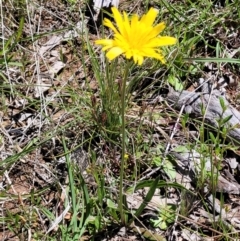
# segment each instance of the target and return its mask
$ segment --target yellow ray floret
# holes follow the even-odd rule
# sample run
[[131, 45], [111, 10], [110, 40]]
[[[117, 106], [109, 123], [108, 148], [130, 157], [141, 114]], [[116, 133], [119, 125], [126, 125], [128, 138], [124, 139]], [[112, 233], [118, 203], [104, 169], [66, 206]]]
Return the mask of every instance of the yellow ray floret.
[[104, 25], [108, 27], [113, 30], [114, 34], [114, 39], [100, 39], [95, 41], [95, 43], [103, 46], [103, 51], [109, 50], [106, 55], [109, 60], [112, 60], [122, 54], [128, 59], [133, 58], [134, 62], [141, 66], [145, 57], [155, 58], [159, 60], [163, 63], [165, 63], [164, 57], [158, 47], [176, 44], [177, 39], [172, 37], [166, 36], [158, 36], [164, 30], [165, 26], [163, 22], [158, 24], [154, 26], [153, 25], [158, 13], [157, 9], [152, 8], [144, 15], [139, 19], [139, 15], [135, 14], [130, 19], [124, 11], [122, 16], [116, 7], [112, 8], [113, 17], [116, 24], [116, 28], [113, 24], [109, 19], [104, 19]]

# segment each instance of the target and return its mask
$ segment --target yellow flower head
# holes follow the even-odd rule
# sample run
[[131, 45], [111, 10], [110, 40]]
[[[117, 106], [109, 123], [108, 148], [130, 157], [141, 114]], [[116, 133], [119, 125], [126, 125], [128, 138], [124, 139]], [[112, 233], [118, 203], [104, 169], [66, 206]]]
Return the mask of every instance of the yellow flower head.
[[152, 8], [144, 15], [139, 19], [139, 15], [135, 14], [130, 19], [124, 11], [122, 16], [117, 8], [113, 7], [112, 10], [114, 19], [118, 28], [115, 27], [109, 19], [104, 19], [103, 24], [113, 30], [114, 34], [114, 39], [104, 39], [96, 40], [95, 43], [103, 46], [103, 51], [109, 50], [106, 55], [109, 60], [112, 60], [119, 56], [119, 55], [124, 54], [127, 59], [133, 58], [134, 62], [141, 66], [145, 57], [155, 58], [159, 60], [163, 63], [165, 63], [165, 60], [158, 47], [163, 46], [171, 45], [175, 44], [177, 40], [175, 38], [167, 36], [157, 36], [164, 30], [165, 26], [163, 22], [153, 26], [153, 24], [156, 18], [158, 13], [157, 9]]

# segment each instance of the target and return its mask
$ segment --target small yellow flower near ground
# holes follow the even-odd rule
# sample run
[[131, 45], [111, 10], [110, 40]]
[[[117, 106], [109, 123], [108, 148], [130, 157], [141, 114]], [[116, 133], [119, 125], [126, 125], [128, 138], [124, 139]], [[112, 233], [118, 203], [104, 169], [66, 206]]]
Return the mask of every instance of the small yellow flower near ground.
[[117, 8], [113, 7], [112, 10], [114, 19], [116, 23], [117, 29], [109, 19], [104, 19], [103, 24], [113, 30], [114, 34], [114, 39], [100, 39], [95, 41], [96, 44], [103, 46], [103, 51], [108, 50], [106, 57], [111, 61], [123, 53], [127, 59], [133, 58], [134, 62], [141, 66], [145, 57], [155, 58], [159, 60], [163, 63], [165, 63], [164, 57], [158, 47], [176, 44], [177, 39], [172, 37], [166, 36], [157, 36], [165, 29], [165, 24], [162, 22], [154, 26], [153, 25], [158, 13], [157, 9], [152, 8], [144, 15], [139, 20], [139, 16], [135, 13], [130, 19], [126, 12], [123, 12], [123, 15], [119, 12]]

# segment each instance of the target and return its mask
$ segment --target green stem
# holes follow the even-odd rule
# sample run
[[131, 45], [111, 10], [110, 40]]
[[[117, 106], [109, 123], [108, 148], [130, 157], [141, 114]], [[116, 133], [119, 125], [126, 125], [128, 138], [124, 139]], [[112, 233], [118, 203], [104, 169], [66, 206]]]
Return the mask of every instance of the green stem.
[[126, 222], [125, 218], [124, 205], [123, 184], [124, 172], [125, 156], [126, 152], [125, 141], [126, 132], [125, 134], [125, 109], [126, 103], [125, 99], [126, 95], [126, 83], [129, 71], [130, 66], [130, 62], [128, 62], [125, 69], [124, 76], [122, 84], [121, 93], [121, 121], [122, 121], [121, 125], [122, 145], [121, 168], [120, 166], [120, 182], [119, 189], [120, 187], [119, 200], [119, 208], [122, 225], [123, 224], [127, 223]]

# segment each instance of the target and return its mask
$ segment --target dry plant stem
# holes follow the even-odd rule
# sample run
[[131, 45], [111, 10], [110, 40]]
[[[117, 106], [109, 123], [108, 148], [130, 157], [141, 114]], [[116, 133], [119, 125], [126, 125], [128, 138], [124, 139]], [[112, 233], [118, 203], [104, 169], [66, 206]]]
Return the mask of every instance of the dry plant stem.
[[125, 144], [125, 117], [126, 97], [125, 99], [126, 93], [126, 83], [129, 71], [130, 65], [130, 61], [127, 61], [126, 67], [125, 68], [124, 77], [122, 82], [121, 95], [121, 121], [122, 121], [121, 125], [122, 145], [121, 168], [120, 166], [120, 182], [119, 189], [120, 187], [119, 198], [119, 208], [121, 220], [122, 224], [125, 224], [126, 220], [125, 219], [125, 214], [123, 204], [124, 206], [123, 193], [123, 185], [124, 169], [126, 149]]

